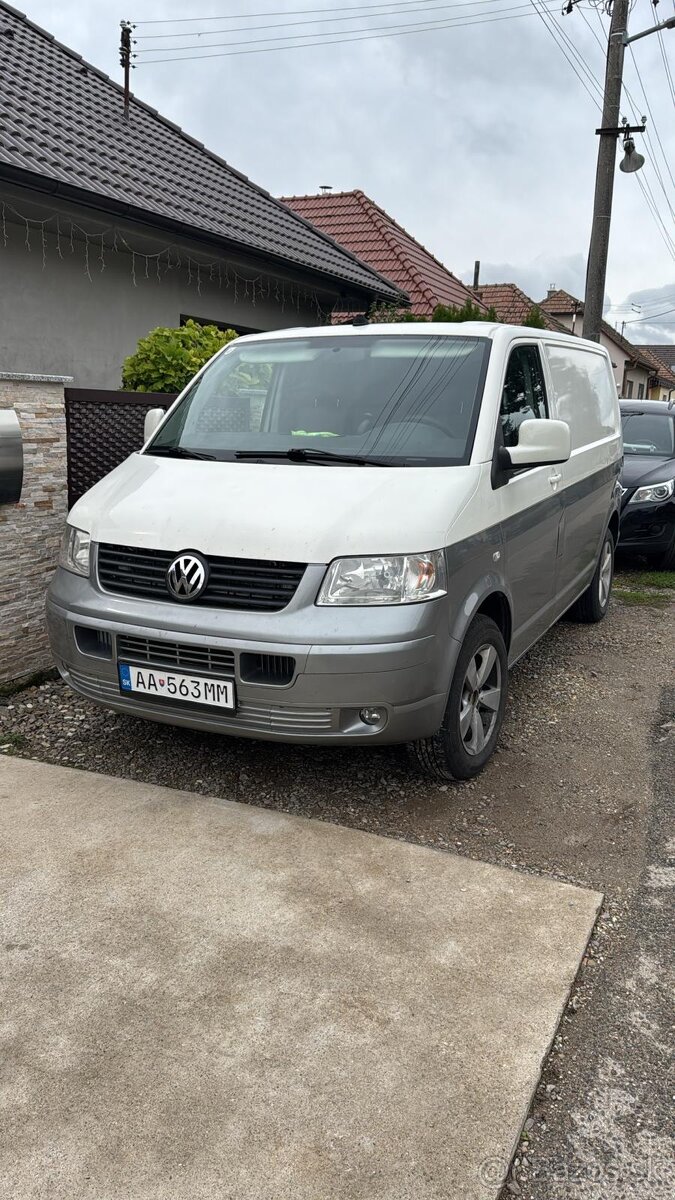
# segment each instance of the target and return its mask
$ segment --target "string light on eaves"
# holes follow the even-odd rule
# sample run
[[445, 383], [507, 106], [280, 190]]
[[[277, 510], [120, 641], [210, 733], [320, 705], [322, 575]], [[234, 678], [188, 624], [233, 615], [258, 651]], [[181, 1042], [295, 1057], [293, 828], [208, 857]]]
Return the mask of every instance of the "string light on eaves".
[[104, 272], [109, 255], [127, 254], [129, 258], [129, 270], [132, 286], [138, 287], [139, 277], [160, 283], [169, 271], [185, 271], [187, 286], [194, 286], [200, 296], [206, 283], [231, 292], [235, 304], [244, 299], [254, 307], [262, 301], [277, 304], [283, 314], [287, 307], [299, 312], [303, 306], [312, 308], [324, 324], [330, 315], [322, 306], [316, 292], [271, 275], [245, 276], [226, 258], [199, 259], [184, 252], [181, 247], [173, 243], [151, 252], [134, 246], [116, 225], [92, 231], [56, 212], [37, 218], [21, 212], [4, 200], [0, 204], [0, 238], [4, 248], [8, 245], [13, 224], [18, 226], [27, 252], [32, 254], [35, 237], [39, 239], [43, 271], [48, 266], [49, 234], [53, 236], [56, 256], [62, 260], [65, 254], [75, 254], [78, 242], [83, 244], [83, 271], [91, 283], [95, 282], [91, 271]]

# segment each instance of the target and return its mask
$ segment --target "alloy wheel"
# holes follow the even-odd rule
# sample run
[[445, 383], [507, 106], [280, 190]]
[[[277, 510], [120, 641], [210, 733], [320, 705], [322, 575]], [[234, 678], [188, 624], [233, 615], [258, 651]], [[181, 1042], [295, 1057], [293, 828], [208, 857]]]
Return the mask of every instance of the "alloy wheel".
[[502, 672], [500, 660], [495, 647], [489, 643], [480, 647], [471, 658], [462, 687], [459, 718], [460, 735], [467, 753], [474, 756], [481, 753], [490, 739], [497, 724], [502, 692]]
[[608, 538], [603, 548], [598, 582], [600, 606], [604, 609], [608, 603], [612, 579], [613, 564], [612, 545]]

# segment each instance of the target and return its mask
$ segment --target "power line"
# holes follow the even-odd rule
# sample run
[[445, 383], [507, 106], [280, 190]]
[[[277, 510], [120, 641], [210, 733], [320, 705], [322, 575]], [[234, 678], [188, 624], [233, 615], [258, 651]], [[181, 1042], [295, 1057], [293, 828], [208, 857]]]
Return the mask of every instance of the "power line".
[[[515, 20], [531, 16], [529, 12], [520, 13], [514, 11], [509, 15], [486, 17], [477, 17], [473, 19], [455, 19], [418, 26], [406, 26], [399, 32], [384, 31], [359, 35], [354, 37], [341, 35], [333, 39], [286, 46], [263, 46], [252, 49], [220, 51], [214, 54], [185, 55], [176, 58], [144, 59], [140, 65], [145, 66], [168, 62], [193, 61], [209, 58], [256, 54], [334, 45], [391, 37], [399, 37], [438, 29], [468, 27], [474, 25], [507, 20]], [[516, 7], [526, 7], [524, 4]]]
[[675, 108], [675, 86], [666, 54], [662, 31], [659, 29], [657, 32], [657, 36], [669, 89], [672, 101]]
[[675, 311], [675, 307], [664, 310], [663, 313], [652, 314], [651, 316], [639, 318], [624, 323], [628, 324], [648, 322], [652, 322], [663, 316]]
[[[244, 41], [210, 42], [204, 44], [203, 49], [245, 45], [254, 45], [269, 42], [284, 42], [307, 39], [340, 37], [347, 34], [368, 32], [368, 28], [367, 29], [338, 30], [314, 31], [307, 34], [297, 34], [279, 37], [262, 37]], [[299, 22], [282, 22], [266, 26], [259, 26], [252, 29], [242, 26], [229, 30], [214, 30], [204, 34], [185, 35], [193, 37], [214, 36], [219, 33], [233, 33], [242, 32], [257, 33], [266, 29], [286, 28], [290, 25], [315, 25], [315, 21], [301, 21]], [[462, 0], [461, 3], [446, 3], [432, 11], [437, 12], [458, 7], [471, 7], [476, 4], [502, 4], [509, 0]], [[194, 45], [167, 47], [143, 47], [136, 54], [169, 52], [202, 49]], [[421, 23], [407, 23], [397, 26], [372, 26], [372, 32], [414, 28]], [[456, 18], [440, 18], [439, 22], [425, 20], [422, 24], [427, 24], [431, 27], [446, 20], [452, 20]], [[390, 11], [383, 13], [378, 13], [376, 18], [400, 15]], [[353, 17], [332, 18], [331, 20], [349, 20], [360, 19]], [[166, 37], [180, 37], [180, 34], [160, 35]], [[519, 8], [527, 7], [524, 3], [515, 7]], [[513, 8], [500, 11], [511, 12]], [[363, 20], [375, 18], [364, 16]]]
[[[178, 24], [200, 23], [210, 21], [239, 20], [252, 20], [279, 16], [279, 10], [252, 13], [223, 14], [216, 16], [180, 18], [166, 18], [132, 22], [133, 25]], [[396, 0], [380, 0], [376, 3], [360, 4], [354, 6], [324, 7], [312, 9], [288, 10], [284, 15], [291, 16], [321, 13], [342, 12], [359, 9], [380, 9], [386, 7], [397, 6]], [[400, 0], [400, 7], [426, 7], [435, 0]]]
[[[268, 29], [285, 28], [304, 25], [331, 24], [353, 20], [373, 20], [389, 16], [414, 16], [428, 8], [430, 13], [443, 11], [450, 8], [460, 8], [489, 3], [503, 3], [507, 0], [455, 0], [451, 4], [436, 0], [414, 0], [416, 6], [412, 11], [396, 8], [396, 0], [388, 0], [387, 4], [365, 6], [365, 9], [376, 7], [390, 10], [376, 13], [364, 11], [362, 16], [360, 7], [349, 11], [349, 15], [304, 19], [297, 21], [283, 21], [270, 24], [206, 30], [191, 33], [187, 31], [182, 32], [139, 35], [134, 38], [134, 42], [182, 37], [198, 38], [214, 36], [221, 33], [230, 34], [240, 32], [258, 33]], [[397, 11], [391, 10], [392, 3]], [[323, 11], [341, 11], [328, 9]]]
[[598, 102], [598, 97], [590, 89], [587, 82], [579, 71], [577, 67], [557, 37], [554, 31], [557, 27], [553, 23], [549, 23], [543, 13], [538, 6], [535, 0], [530, 0], [531, 6], [542, 22], [544, 26], [558, 48], [565, 58], [569, 65], [589, 96], [595, 106], [601, 112], [601, 106]]

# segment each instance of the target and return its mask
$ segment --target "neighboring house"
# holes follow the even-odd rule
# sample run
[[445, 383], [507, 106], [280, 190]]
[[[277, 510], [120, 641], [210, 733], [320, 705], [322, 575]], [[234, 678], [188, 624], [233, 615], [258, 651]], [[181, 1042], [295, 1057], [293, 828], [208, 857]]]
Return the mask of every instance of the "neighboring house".
[[284, 204], [338, 242], [362, 261], [394, 283], [409, 296], [412, 314], [429, 318], [438, 304], [461, 308], [469, 300], [483, 308], [476, 295], [379, 206], [360, 190], [345, 192], [328, 192], [316, 195], [282, 197]]
[[652, 344], [639, 346], [641, 353], [653, 359], [655, 364], [655, 374], [651, 382], [649, 397], [656, 400], [668, 401], [675, 398], [675, 344]]
[[[655, 367], [653, 358], [642, 353], [642, 348], [633, 345], [606, 322], [602, 320], [600, 338], [600, 343], [609, 351], [620, 396], [624, 398], [645, 398], [649, 395], [650, 381], [654, 375]], [[551, 288], [545, 299], [540, 302], [540, 308], [563, 324], [567, 331], [583, 337], [583, 303], [563, 290]]]
[[493, 308], [499, 321], [507, 324], [522, 325], [535, 313], [540, 314], [544, 327], [556, 332], [569, 332], [568, 328], [555, 318], [541, 308], [516, 285], [512, 283], [482, 284], [476, 289], [476, 293], [488, 308]]
[[124, 119], [122, 89], [92, 65], [0, 0], [0, 370], [73, 375], [81, 387], [119, 387], [122, 361], [150, 329], [159, 325], [175, 326], [188, 316], [245, 331], [325, 322], [334, 310], [361, 311], [378, 302], [406, 303], [401, 291], [151, 108], [132, 96], [128, 121]]

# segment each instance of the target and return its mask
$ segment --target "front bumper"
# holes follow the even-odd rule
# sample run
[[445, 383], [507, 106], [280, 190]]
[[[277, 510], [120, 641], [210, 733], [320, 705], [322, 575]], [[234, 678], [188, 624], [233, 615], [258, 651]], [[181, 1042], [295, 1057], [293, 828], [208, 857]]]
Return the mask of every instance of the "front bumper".
[[619, 546], [621, 550], [634, 552], [640, 554], [664, 554], [671, 546], [675, 537], [675, 499], [671, 498], [663, 503], [630, 504], [625, 502], [621, 515]]
[[[47, 618], [54, 659], [64, 679], [75, 691], [108, 708], [155, 721], [234, 736], [315, 744], [397, 743], [431, 735], [440, 727], [459, 644], [448, 636], [448, 598], [417, 605], [365, 610], [316, 608], [314, 598], [324, 568], [310, 568], [290, 606], [279, 613], [244, 613], [163, 603], [103, 593], [94, 582], [59, 569], [50, 587], [47, 602]], [[148, 638], [168, 646], [205, 647], [232, 653], [233, 669], [219, 675], [235, 679], [237, 702], [236, 712], [181, 704], [176, 701], [121, 694], [118, 682], [117, 641], [119, 636]], [[243, 654], [281, 655], [296, 660], [291, 680], [283, 683], [254, 683], [242, 676]], [[108, 634], [109, 657], [84, 651], [82, 629]], [[358, 714], [365, 707], [377, 707], [384, 716], [379, 726], [366, 725]]]

